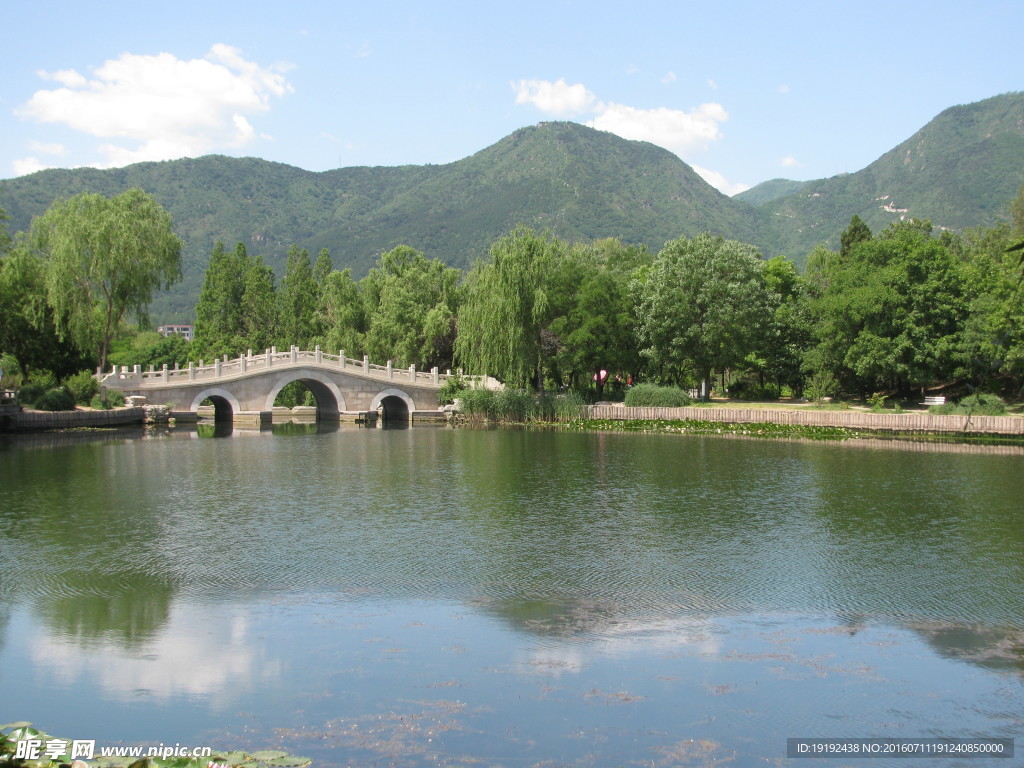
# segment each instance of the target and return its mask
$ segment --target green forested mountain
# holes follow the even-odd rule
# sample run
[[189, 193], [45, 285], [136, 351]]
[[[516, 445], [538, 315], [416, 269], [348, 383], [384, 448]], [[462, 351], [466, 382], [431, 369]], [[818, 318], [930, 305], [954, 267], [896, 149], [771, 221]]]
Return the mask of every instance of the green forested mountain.
[[937, 227], [962, 228], [996, 221], [1024, 181], [1024, 93], [1012, 93], [944, 111], [918, 133], [861, 171], [815, 182], [772, 180], [730, 199], [715, 190], [672, 153], [645, 142], [632, 141], [569, 122], [544, 123], [519, 130], [474, 155], [446, 165], [346, 168], [318, 173], [256, 159], [215, 156], [135, 165], [113, 170], [50, 170], [0, 182], [0, 206], [11, 214], [11, 231], [23, 230], [55, 200], [87, 190], [109, 196], [136, 185], [167, 207], [184, 242], [185, 280], [153, 304], [154, 320], [190, 320], [210, 253], [217, 239], [230, 248], [239, 241], [282, 274], [288, 247], [294, 243], [315, 253], [326, 246], [338, 268], [351, 267], [357, 277], [370, 269], [379, 254], [403, 243], [462, 268], [487, 252], [489, 245], [520, 222], [570, 241], [612, 237], [658, 250], [667, 240], [708, 231], [757, 245], [767, 257], [783, 252], [801, 265], [811, 247], [823, 241], [833, 247], [855, 213], [875, 231], [902, 217], [929, 218]]
[[812, 182], [805, 182], [779, 178], [763, 182], [733, 196], [734, 200], [742, 201], [756, 207], [797, 192], [802, 186]]
[[251, 158], [237, 159], [217, 156], [135, 165], [120, 169], [49, 170], [0, 183], [0, 206], [10, 212], [12, 231], [22, 230], [54, 200], [86, 190], [111, 195], [134, 185], [143, 188], [168, 209], [184, 242], [185, 281], [152, 307], [156, 320], [189, 319], [213, 245], [219, 239], [229, 247], [240, 241], [282, 274], [287, 248], [293, 243], [315, 252], [328, 247], [337, 268], [351, 267], [357, 276], [367, 272], [379, 254], [403, 243], [462, 268], [486, 253], [491, 243], [520, 222], [571, 241], [617, 236], [627, 243], [645, 243], [655, 251], [672, 238], [706, 231], [755, 242], [757, 214], [748, 206], [722, 195], [670, 152], [645, 142], [634, 142], [572, 123], [545, 123], [520, 130], [472, 156], [446, 165], [347, 168], [317, 173]]
[[902, 218], [930, 219], [936, 227], [960, 230], [967, 227], [989, 225], [1006, 216], [1008, 205], [1024, 182], [1024, 92], [1012, 93], [945, 110], [914, 135], [859, 172], [804, 183], [792, 194], [767, 200], [757, 209], [764, 215], [765, 228], [758, 241], [771, 253], [785, 253], [800, 262], [813, 246], [821, 241], [838, 248], [840, 234], [855, 213], [875, 232]]

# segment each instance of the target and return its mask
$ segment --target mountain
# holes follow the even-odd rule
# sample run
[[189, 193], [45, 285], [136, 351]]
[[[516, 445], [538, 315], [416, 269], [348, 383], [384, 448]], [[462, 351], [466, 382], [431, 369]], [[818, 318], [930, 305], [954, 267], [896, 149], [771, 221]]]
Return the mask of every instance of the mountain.
[[943, 111], [916, 134], [859, 172], [816, 181], [770, 180], [730, 199], [713, 188], [675, 155], [650, 143], [633, 141], [573, 123], [553, 122], [520, 129], [470, 157], [445, 165], [346, 168], [316, 173], [258, 159], [215, 156], [135, 165], [113, 170], [49, 170], [0, 182], [0, 206], [12, 216], [11, 231], [23, 230], [54, 201], [86, 190], [111, 195], [133, 186], [142, 187], [168, 209], [184, 242], [184, 281], [154, 302], [152, 317], [159, 322], [189, 321], [213, 244], [219, 239], [229, 247], [241, 241], [281, 274], [289, 246], [294, 243], [315, 253], [328, 247], [337, 268], [351, 267], [357, 277], [368, 271], [380, 253], [404, 243], [455, 266], [465, 267], [484, 255], [492, 242], [520, 222], [571, 241], [614, 237], [658, 251], [667, 240], [709, 231], [757, 245], [767, 257], [783, 252], [801, 265], [816, 243], [837, 247], [839, 235], [856, 213], [876, 232], [901, 217], [928, 218], [937, 226], [954, 229], [991, 224], [1002, 216], [1024, 181], [1024, 93], [1012, 93]]
[[744, 202], [756, 207], [796, 192], [808, 182], [797, 181], [779, 178], [763, 182], [751, 188], [732, 196], [732, 199]]
[[758, 206], [766, 226], [758, 242], [771, 253], [784, 253], [801, 261], [815, 244], [822, 242], [836, 249], [840, 235], [855, 213], [875, 232], [902, 218], [928, 219], [938, 228], [958, 230], [969, 227], [989, 225], [1006, 216], [1009, 202], [1015, 198], [1024, 180], [1024, 93], [1017, 92], [947, 109], [905, 141], [860, 171], [802, 184], [794, 193], [770, 199]]
[[55, 200], [87, 190], [109, 196], [135, 185], [152, 194], [170, 213], [184, 242], [184, 281], [153, 303], [153, 318], [162, 322], [190, 319], [214, 242], [242, 243], [282, 274], [288, 247], [294, 243], [315, 253], [326, 246], [337, 268], [351, 267], [357, 276], [366, 273], [381, 252], [405, 243], [454, 266], [465, 267], [486, 253], [492, 242], [520, 222], [573, 241], [617, 236], [627, 243], [643, 243], [656, 252], [670, 239], [708, 230], [734, 238], [756, 242], [758, 217], [753, 208], [719, 193], [673, 154], [650, 143], [631, 141], [573, 123], [556, 122], [523, 128], [468, 158], [444, 165], [345, 168], [317, 173], [256, 159], [215, 156], [134, 165], [119, 169], [48, 170], [0, 183], [0, 206], [12, 216], [11, 231], [23, 230]]

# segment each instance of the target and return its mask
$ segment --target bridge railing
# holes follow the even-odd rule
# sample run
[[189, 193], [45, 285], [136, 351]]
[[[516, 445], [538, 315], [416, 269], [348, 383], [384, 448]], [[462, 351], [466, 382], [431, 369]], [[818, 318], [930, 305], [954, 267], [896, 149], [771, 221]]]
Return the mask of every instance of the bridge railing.
[[[160, 370], [151, 366], [144, 372], [140, 366], [114, 366], [112, 371], [105, 374], [97, 370], [97, 376], [104, 385], [119, 388], [156, 388], [170, 384], [177, 385], [240, 377], [269, 370], [312, 365], [337, 369], [360, 376], [424, 386], [440, 386], [449, 379], [462, 374], [442, 373], [435, 367], [429, 371], [417, 371], [415, 367], [395, 368], [390, 361], [384, 365], [371, 364], [366, 356], [356, 359], [347, 357], [343, 350], [338, 354], [324, 353], [318, 346], [313, 350], [300, 350], [294, 346], [285, 352], [272, 347], [261, 354], [250, 353], [231, 360], [226, 355], [210, 364], [200, 359], [198, 366], [190, 361], [185, 369], [175, 365], [173, 369], [164, 364]], [[479, 382], [489, 383], [479, 376], [464, 376], [465, 380], [471, 384]]]

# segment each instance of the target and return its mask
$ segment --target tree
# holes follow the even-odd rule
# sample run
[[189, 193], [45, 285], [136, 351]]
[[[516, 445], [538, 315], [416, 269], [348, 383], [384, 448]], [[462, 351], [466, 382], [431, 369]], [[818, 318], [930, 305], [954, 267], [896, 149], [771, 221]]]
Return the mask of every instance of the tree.
[[170, 215], [151, 197], [140, 189], [132, 188], [110, 199], [91, 193], [83, 193], [62, 202], [54, 203], [46, 213], [32, 222], [30, 243], [42, 256], [45, 263], [47, 301], [53, 310], [59, 338], [71, 340], [79, 350], [95, 354], [100, 366], [106, 366], [110, 341], [128, 311], [143, 316], [155, 290], [168, 287], [181, 278], [181, 240], [173, 233]]
[[251, 257], [246, 261], [242, 289], [242, 303], [240, 315], [241, 337], [245, 344], [237, 349], [238, 353], [252, 349], [257, 352], [270, 348], [278, 334], [278, 310], [273, 269], [264, 263], [261, 256]]
[[232, 356], [240, 355], [250, 349], [259, 352], [273, 345], [276, 341], [278, 314], [273, 272], [259, 257], [250, 257], [243, 243], [238, 243], [233, 251], [226, 251], [219, 241], [214, 247], [204, 279], [204, 284], [196, 306], [196, 322], [194, 348], [196, 356], [207, 359], [225, 354]]
[[693, 370], [698, 379], [709, 380], [712, 371], [738, 364], [750, 353], [766, 319], [769, 298], [763, 278], [763, 262], [753, 246], [705, 233], [692, 239], [681, 238], [667, 243], [643, 278], [633, 282], [639, 324], [638, 331], [643, 355], [648, 358], [661, 378], [680, 381], [687, 370]]
[[630, 371], [635, 358], [633, 352], [635, 348], [628, 296], [628, 290], [607, 271], [601, 270], [588, 276], [582, 284], [570, 311], [553, 329], [560, 334], [564, 347], [562, 353], [574, 370], [586, 371], [596, 382], [598, 397], [602, 397], [605, 381], [600, 374], [602, 370], [613, 372]]
[[283, 345], [297, 345], [304, 348], [308, 348], [313, 338], [317, 336], [317, 313], [320, 300], [320, 292], [314, 276], [312, 264], [307, 250], [293, 245], [289, 250], [287, 259], [286, 272], [277, 294], [279, 337]]
[[849, 389], [855, 389], [864, 395], [879, 388], [900, 389], [910, 386], [921, 388], [966, 374], [968, 361], [963, 341], [963, 330], [969, 306], [962, 261], [930, 233], [931, 227], [927, 222], [902, 222], [891, 225], [873, 240], [859, 242], [851, 248], [846, 258], [832, 261], [826, 267], [821, 292], [809, 303], [816, 344], [808, 355], [809, 368], [830, 373]]
[[861, 242], [870, 241], [872, 238], [872, 234], [869, 228], [856, 213], [851, 219], [849, 226], [840, 236], [840, 255], [845, 258], [854, 246]]
[[471, 372], [493, 375], [514, 387], [527, 387], [535, 380], [538, 391], [543, 389], [544, 360], [542, 334], [551, 320], [547, 281], [553, 266], [565, 252], [565, 245], [549, 235], [539, 235], [522, 224], [493, 244], [490, 250], [490, 260], [476, 265], [468, 277], [467, 296], [458, 317], [458, 335], [456, 341], [456, 359]]
[[244, 245], [239, 243], [234, 251], [226, 251], [222, 242], [218, 241], [214, 246], [204, 277], [204, 282], [196, 306], [196, 318], [194, 338], [194, 350], [199, 357], [214, 357], [235, 352], [242, 341], [242, 335], [240, 314], [242, 305], [244, 266], [247, 259]]
[[799, 275], [793, 262], [782, 256], [777, 256], [764, 263], [763, 274], [769, 298], [768, 312], [763, 330], [756, 342], [755, 351], [745, 360], [762, 376], [761, 385], [766, 375], [781, 388], [785, 384], [799, 392], [802, 381], [803, 354], [810, 341], [810, 332], [805, 311], [804, 299], [806, 284]]
[[360, 284], [367, 322], [367, 329], [364, 339], [366, 353], [378, 360], [390, 359], [403, 367], [414, 364], [421, 368], [450, 367], [454, 337], [454, 321], [457, 304], [458, 270], [446, 266], [438, 259], [427, 260], [424, 255], [408, 246], [403, 245], [381, 255], [376, 265]]

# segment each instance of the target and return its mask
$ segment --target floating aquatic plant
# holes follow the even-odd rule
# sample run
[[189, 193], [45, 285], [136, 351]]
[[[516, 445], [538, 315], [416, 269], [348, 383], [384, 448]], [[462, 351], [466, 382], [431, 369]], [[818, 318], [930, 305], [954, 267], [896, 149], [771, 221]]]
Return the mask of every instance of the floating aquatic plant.
[[[0, 766], [9, 765], [18, 768], [56, 768], [73, 764], [76, 768], [209, 768], [213, 765], [237, 768], [303, 768], [313, 763], [310, 758], [295, 756], [280, 750], [214, 752], [208, 757], [155, 757], [101, 756], [88, 759], [73, 758], [69, 752], [73, 744], [73, 740], [57, 737], [33, 727], [31, 723], [22, 721], [0, 725]], [[29, 740], [40, 741], [39, 757], [18, 756], [18, 743]]]

